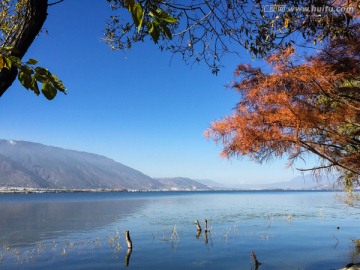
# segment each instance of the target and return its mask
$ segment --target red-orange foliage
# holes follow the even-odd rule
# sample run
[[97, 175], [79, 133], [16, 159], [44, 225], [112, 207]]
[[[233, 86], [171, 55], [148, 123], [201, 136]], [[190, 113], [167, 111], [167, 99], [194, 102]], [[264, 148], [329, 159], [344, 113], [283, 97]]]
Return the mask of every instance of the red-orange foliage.
[[359, 182], [360, 174], [360, 34], [352, 40], [333, 40], [318, 55], [306, 58], [306, 63], [294, 64], [293, 60], [294, 54], [292, 49], [288, 48], [280, 53], [270, 56], [267, 61], [273, 66], [274, 72], [266, 75], [261, 69], [252, 67], [248, 65], [240, 65], [235, 72], [239, 80], [231, 85], [241, 94], [241, 100], [237, 105], [232, 115], [212, 124], [206, 135], [217, 141], [221, 141], [224, 146], [222, 155], [226, 157], [236, 156], [247, 156], [260, 163], [275, 157], [287, 156], [291, 165], [297, 158], [305, 158], [305, 154], [312, 153], [320, 157], [320, 165], [309, 170], [326, 169], [333, 169], [340, 170], [342, 175], [348, 179]]

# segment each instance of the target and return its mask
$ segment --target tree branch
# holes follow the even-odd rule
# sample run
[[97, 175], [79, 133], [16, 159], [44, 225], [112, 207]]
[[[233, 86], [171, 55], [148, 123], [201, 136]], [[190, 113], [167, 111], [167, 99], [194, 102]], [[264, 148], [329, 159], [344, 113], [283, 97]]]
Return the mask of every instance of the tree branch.
[[64, 1], [65, 0], [61, 0], [48, 4], [48, 7], [51, 6], [58, 4]]
[[[22, 59], [25, 54], [40, 31], [45, 21], [47, 16], [48, 0], [29, 0], [26, 7], [26, 11], [25, 15], [21, 20], [20, 24], [16, 31], [14, 29], [14, 32], [9, 34], [6, 43], [2, 44], [3, 47], [13, 47], [11, 54], [21, 59]], [[17, 73], [17, 69], [13, 65], [11, 69], [7, 69], [3, 68], [0, 72], [0, 98], [4, 93], [12, 84], [16, 78]]]

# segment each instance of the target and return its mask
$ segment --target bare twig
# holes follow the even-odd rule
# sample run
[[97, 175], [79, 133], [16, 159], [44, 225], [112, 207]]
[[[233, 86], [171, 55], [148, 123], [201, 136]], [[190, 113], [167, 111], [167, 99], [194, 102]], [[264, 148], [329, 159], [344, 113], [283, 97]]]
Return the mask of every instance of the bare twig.
[[51, 6], [58, 4], [64, 1], [65, 0], [61, 0], [51, 3], [48, 4], [48, 7]]

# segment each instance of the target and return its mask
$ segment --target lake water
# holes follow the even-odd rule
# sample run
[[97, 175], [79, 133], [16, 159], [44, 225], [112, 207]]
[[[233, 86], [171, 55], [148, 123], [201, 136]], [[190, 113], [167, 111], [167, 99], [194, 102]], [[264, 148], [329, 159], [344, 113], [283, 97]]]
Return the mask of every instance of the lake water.
[[[47, 194], [0, 194], [0, 269], [181, 269], [256, 269], [249, 253], [254, 252], [258, 260], [262, 263], [258, 269], [337, 269], [351, 262], [360, 262], [359, 251], [355, 248], [352, 240], [360, 237], [359, 226], [360, 210], [346, 206], [337, 199], [335, 192], [244, 191], [240, 192], [171, 192], [137, 193], [69, 193]], [[131, 254], [128, 250], [124, 235], [129, 229], [133, 244]], [[203, 230], [198, 236], [194, 220], [199, 220]], [[207, 219], [210, 232], [205, 233], [204, 219]]]

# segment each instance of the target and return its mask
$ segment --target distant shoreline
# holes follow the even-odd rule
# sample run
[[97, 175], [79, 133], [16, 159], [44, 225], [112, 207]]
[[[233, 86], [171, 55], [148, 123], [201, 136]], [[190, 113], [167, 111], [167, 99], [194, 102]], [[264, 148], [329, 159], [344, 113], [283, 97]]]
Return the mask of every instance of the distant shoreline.
[[151, 190], [140, 190], [136, 189], [132, 190], [126, 189], [110, 189], [106, 188], [90, 189], [74, 189], [66, 188], [62, 189], [42, 188], [37, 188], [15, 187], [0, 187], [0, 194], [17, 194], [40, 193], [85, 193], [118, 192], [201, 192], [232, 191], [236, 192], [237, 191], [252, 191], [256, 192], [263, 191], [297, 191], [301, 192], [302, 191], [317, 191], [321, 192], [338, 191], [343, 191], [340, 189], [283, 189], [279, 188], [271, 189], [231, 189], [233, 188], [225, 189], [209, 189], [205, 190], [195, 189], [194, 190], [188, 189], [176, 189], [178, 190], [170, 189], [165, 189], [159, 190], [155, 189]]
[[24, 193], [22, 194], [31, 193], [76, 193], [87, 192], [91, 193], [96, 192], [128, 192], [128, 190], [126, 189], [108, 189], [104, 188], [94, 189], [70, 189], [66, 188], [62, 189], [40, 188], [36, 188], [16, 187], [0, 187], [0, 194], [5, 194]]

